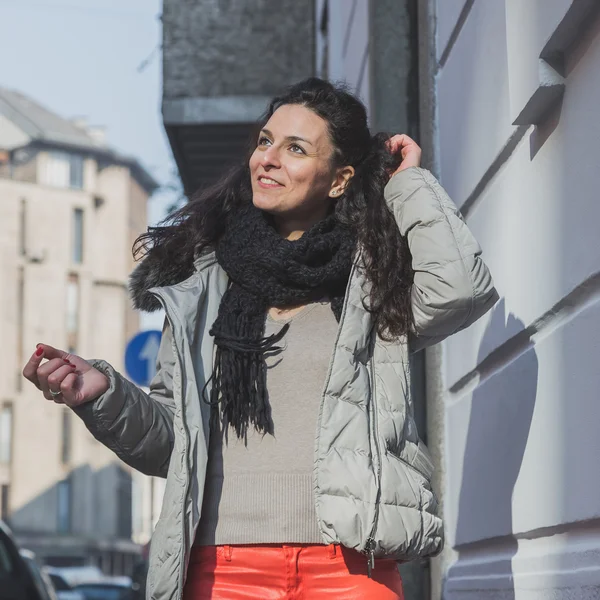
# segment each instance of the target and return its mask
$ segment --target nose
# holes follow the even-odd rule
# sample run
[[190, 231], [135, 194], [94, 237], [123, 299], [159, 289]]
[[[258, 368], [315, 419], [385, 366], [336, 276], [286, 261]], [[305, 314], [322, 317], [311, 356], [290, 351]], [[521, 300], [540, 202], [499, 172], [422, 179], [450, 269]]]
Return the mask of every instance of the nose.
[[267, 147], [262, 154], [261, 159], [261, 164], [264, 169], [267, 170], [270, 168], [278, 168], [281, 166], [278, 149], [273, 145]]

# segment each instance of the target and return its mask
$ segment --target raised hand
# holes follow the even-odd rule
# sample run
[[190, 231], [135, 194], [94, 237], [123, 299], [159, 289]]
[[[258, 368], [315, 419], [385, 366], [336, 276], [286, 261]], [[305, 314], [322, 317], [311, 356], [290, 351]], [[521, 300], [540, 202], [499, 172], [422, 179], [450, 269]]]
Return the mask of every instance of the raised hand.
[[411, 138], [407, 135], [403, 134], [397, 134], [390, 138], [387, 142], [389, 151], [399, 159], [399, 165], [392, 175], [392, 176], [401, 171], [408, 168], [420, 166], [422, 152], [420, 146]]
[[108, 390], [109, 386], [109, 379], [103, 373], [92, 367], [82, 358], [47, 345], [39, 344], [35, 352], [23, 369], [23, 376], [30, 381], [43, 392], [45, 399], [75, 407], [95, 399]]

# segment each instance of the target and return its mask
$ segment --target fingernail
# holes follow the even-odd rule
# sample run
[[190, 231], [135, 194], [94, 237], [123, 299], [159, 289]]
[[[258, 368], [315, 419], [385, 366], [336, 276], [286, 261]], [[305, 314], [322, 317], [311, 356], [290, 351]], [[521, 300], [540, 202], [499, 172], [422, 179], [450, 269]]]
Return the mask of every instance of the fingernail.
[[35, 354], [37, 355], [35, 356], [40, 356], [42, 355], [44, 351], [41, 347], [37, 349]]
[[67, 359], [63, 359], [64, 362], [68, 364], [71, 364], [69, 360]]

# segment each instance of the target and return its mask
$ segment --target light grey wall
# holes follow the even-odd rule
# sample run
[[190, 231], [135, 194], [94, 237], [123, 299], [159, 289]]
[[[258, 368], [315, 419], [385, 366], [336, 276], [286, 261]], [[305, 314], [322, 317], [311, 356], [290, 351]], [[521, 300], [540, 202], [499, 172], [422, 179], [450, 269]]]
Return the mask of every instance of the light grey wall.
[[80, 536], [89, 539], [115, 540], [120, 539], [129, 539], [131, 535], [131, 475], [122, 469], [119, 464], [113, 463], [97, 471], [86, 465], [79, 466], [68, 474], [71, 484], [70, 527], [68, 531], [59, 532], [58, 515], [58, 484], [52, 485], [25, 504], [21, 506], [10, 515], [11, 526], [20, 533], [59, 533], [67, 535]]
[[[444, 509], [450, 566], [446, 574], [443, 596], [446, 600], [493, 600], [590, 599], [600, 597], [600, 529], [598, 524], [600, 488], [595, 459], [600, 453], [600, 439], [597, 434], [600, 379], [597, 363], [600, 322], [600, 248], [597, 231], [600, 209], [597, 201], [600, 125], [597, 113], [600, 97], [600, 16], [594, 2], [563, 0], [437, 0], [437, 45], [435, 66], [438, 131], [432, 135], [442, 183], [459, 206], [481, 245], [502, 299], [490, 314], [434, 351], [441, 370], [440, 386], [431, 393], [442, 412], [438, 443], [444, 454]], [[556, 56], [563, 54], [564, 69]]]
[[[346, 82], [367, 106], [372, 131], [402, 132], [418, 137], [418, 83], [417, 64], [414, 58], [416, 54], [416, 38], [411, 37], [411, 27], [417, 27], [416, 3], [411, 0], [379, 0], [375, 2], [364, 0], [316, 0], [316, 71], [318, 75], [327, 77], [331, 80]], [[323, 20], [325, 4], [328, 8], [327, 32], [323, 32], [324, 26]], [[326, 70], [321, 69], [325, 55]]]
[[[328, 44], [327, 77], [333, 81], [346, 82], [352, 91], [358, 95], [365, 104], [369, 113], [371, 101], [370, 86], [369, 27], [369, 0], [328, 0], [328, 11], [329, 15], [327, 36]], [[316, 0], [317, 29], [321, 27], [320, 19], [322, 15], [323, 0]], [[321, 55], [317, 55], [317, 65], [321, 65]], [[317, 49], [320, 53], [324, 50], [320, 43]]]

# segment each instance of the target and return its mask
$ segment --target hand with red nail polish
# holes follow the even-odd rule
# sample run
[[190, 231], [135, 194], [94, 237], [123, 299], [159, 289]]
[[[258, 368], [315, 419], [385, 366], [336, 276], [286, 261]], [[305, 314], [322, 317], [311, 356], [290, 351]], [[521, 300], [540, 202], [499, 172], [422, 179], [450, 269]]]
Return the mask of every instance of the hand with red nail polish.
[[26, 365], [23, 370], [23, 376], [30, 381], [43, 392], [45, 399], [75, 407], [95, 399], [108, 390], [109, 384], [108, 378], [103, 373], [92, 367], [83, 359], [47, 345], [38, 344], [36, 350]]

